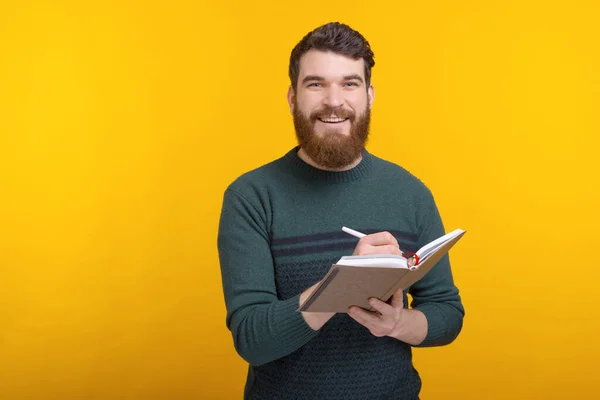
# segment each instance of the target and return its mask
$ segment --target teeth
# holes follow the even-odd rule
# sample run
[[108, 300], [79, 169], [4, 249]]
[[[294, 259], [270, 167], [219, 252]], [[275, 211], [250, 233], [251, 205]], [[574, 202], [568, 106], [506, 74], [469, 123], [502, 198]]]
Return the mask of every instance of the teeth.
[[321, 118], [321, 121], [331, 123], [342, 122], [346, 120], [345, 118]]

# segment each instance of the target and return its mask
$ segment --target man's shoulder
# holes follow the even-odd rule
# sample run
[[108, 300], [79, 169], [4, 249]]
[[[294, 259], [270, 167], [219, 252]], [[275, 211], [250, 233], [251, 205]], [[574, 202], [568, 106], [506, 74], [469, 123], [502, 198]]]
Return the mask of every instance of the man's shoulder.
[[415, 173], [411, 172], [408, 168], [397, 163], [380, 157], [373, 154], [371, 154], [375, 162], [379, 167], [381, 176], [388, 179], [393, 182], [394, 185], [398, 184], [405, 190], [413, 191], [415, 194], [428, 197], [432, 196], [431, 191], [427, 185]]
[[241, 194], [250, 191], [255, 191], [261, 187], [265, 187], [281, 179], [281, 174], [283, 167], [283, 156], [276, 159], [274, 159], [261, 165], [248, 170], [238, 176], [227, 186], [227, 190], [235, 191]]

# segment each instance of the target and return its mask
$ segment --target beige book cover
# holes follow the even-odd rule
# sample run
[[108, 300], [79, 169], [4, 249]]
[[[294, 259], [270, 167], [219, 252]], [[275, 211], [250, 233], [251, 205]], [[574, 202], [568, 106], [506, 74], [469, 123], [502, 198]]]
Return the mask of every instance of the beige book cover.
[[[396, 266], [390, 262], [386, 262], [386, 257], [390, 260], [403, 257], [384, 255], [353, 257], [344, 257], [331, 267], [321, 283], [305, 301], [299, 307], [298, 311], [309, 312], [330, 312], [347, 313], [350, 306], [355, 305], [371, 311], [372, 307], [368, 303], [368, 298], [375, 297], [385, 302], [399, 289], [404, 290], [425, 276], [437, 263], [462, 237], [467, 231], [458, 229], [430, 243], [417, 251], [420, 256], [424, 253], [423, 260], [413, 267], [406, 266], [406, 262], [398, 262]], [[341, 265], [345, 258], [352, 259], [354, 265]]]

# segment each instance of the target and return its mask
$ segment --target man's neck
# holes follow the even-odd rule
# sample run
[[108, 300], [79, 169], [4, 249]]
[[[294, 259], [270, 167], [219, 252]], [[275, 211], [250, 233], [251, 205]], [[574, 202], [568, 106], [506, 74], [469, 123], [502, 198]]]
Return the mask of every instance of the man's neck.
[[349, 164], [345, 166], [338, 168], [331, 168], [325, 167], [313, 161], [306, 153], [302, 147], [301, 147], [297, 153], [300, 159], [312, 166], [319, 169], [329, 171], [338, 172], [345, 171], [351, 169], [355, 167], [359, 164], [362, 159], [362, 154], [355, 160]]

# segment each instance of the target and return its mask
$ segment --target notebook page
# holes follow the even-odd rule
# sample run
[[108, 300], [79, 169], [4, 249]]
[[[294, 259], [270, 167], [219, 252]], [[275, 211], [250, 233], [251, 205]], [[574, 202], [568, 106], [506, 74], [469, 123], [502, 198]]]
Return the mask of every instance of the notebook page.
[[398, 268], [408, 268], [406, 258], [397, 255], [387, 254], [375, 254], [377, 255], [355, 256], [344, 256], [336, 263], [337, 265], [358, 266], [362, 266], [369, 267], [367, 266]]
[[457, 229], [433, 241], [419, 249], [416, 254], [418, 255], [421, 260], [425, 260], [432, 254], [440, 247], [442, 246], [447, 242], [463, 232], [465, 231], [461, 229]]

